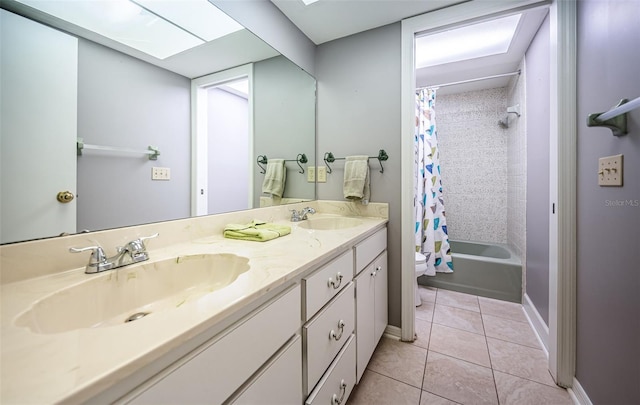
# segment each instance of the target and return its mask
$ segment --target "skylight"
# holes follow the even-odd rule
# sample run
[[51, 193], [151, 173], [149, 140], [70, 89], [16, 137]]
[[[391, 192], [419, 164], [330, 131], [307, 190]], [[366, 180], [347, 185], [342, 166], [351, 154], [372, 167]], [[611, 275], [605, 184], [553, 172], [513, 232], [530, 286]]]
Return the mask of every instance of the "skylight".
[[422, 36], [416, 38], [416, 68], [421, 68], [505, 53], [507, 52], [517, 28], [522, 15], [518, 14], [486, 22], [475, 24], [438, 33]]
[[153, 56], [159, 59], [163, 59], [244, 28], [206, 0], [28, 0], [17, 0], [24, 4]]

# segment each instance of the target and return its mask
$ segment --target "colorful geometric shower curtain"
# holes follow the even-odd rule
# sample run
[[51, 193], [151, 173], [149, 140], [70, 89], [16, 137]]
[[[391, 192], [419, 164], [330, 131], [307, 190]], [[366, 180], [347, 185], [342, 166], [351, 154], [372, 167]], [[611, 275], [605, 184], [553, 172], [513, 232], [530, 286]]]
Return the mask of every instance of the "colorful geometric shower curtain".
[[448, 235], [447, 230], [441, 179], [435, 115], [436, 90], [424, 89], [416, 93], [416, 126], [414, 147], [415, 163], [414, 183], [415, 229], [416, 251], [424, 254], [427, 259], [427, 275], [435, 276], [436, 272], [452, 273], [453, 269]]

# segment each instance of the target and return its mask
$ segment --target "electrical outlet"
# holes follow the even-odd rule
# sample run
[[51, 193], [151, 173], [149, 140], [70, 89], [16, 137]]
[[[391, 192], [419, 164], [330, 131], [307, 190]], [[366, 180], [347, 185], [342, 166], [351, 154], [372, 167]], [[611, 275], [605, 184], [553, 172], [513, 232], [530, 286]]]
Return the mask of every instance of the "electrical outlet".
[[170, 180], [170, 168], [162, 167], [153, 167], [152, 170], [152, 180]]
[[598, 181], [599, 186], [617, 186], [621, 187], [623, 184], [623, 154], [606, 157], [599, 158]]
[[327, 180], [327, 168], [324, 166], [321, 166], [317, 167], [317, 181], [321, 183], [325, 183]]
[[308, 166], [307, 169], [307, 181], [311, 183], [311, 182], [315, 182], [316, 172], [316, 168], [312, 166]]

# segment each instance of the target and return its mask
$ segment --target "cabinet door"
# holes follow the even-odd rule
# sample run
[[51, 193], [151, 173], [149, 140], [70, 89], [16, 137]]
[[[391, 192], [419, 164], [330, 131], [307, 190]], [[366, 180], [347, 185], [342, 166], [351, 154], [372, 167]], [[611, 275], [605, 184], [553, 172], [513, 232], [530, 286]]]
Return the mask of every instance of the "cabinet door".
[[356, 279], [356, 345], [357, 359], [356, 370], [357, 382], [359, 382], [373, 352], [376, 344], [374, 337], [375, 313], [375, 270], [374, 263], [373, 263], [360, 273]]
[[388, 277], [387, 252], [385, 251], [373, 262], [375, 274], [375, 299], [374, 342], [375, 340], [374, 347], [380, 339], [386, 328], [388, 321]]

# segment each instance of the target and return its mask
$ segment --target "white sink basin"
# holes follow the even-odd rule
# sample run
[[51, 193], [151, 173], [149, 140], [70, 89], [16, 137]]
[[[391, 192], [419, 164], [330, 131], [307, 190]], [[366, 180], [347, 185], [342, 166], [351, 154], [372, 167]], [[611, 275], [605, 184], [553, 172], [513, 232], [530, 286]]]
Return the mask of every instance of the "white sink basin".
[[193, 301], [233, 283], [239, 275], [249, 270], [248, 258], [229, 254], [203, 254], [185, 256], [108, 271], [95, 275], [86, 275], [86, 281], [60, 290], [36, 302], [16, 319], [16, 325], [27, 328], [36, 333], [47, 334], [58, 333], [81, 329], [122, 325], [130, 318], [140, 319], [147, 315], [179, 307], [189, 301]]
[[350, 228], [361, 225], [363, 223], [360, 219], [349, 217], [320, 217], [318, 218], [310, 218], [306, 220], [299, 223], [299, 226], [305, 228], [315, 230], [337, 230]]

